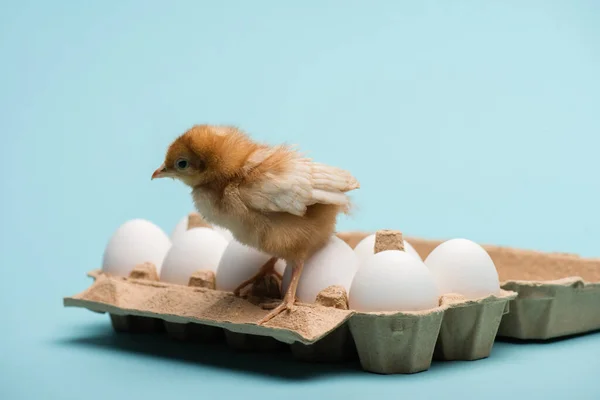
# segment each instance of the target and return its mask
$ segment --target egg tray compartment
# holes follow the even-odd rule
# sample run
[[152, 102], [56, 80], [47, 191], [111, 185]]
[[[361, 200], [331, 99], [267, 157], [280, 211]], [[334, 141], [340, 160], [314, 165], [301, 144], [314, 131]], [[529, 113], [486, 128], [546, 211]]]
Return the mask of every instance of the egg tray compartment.
[[[574, 254], [558, 253], [549, 253], [489, 245], [483, 245], [485, 249], [493, 260], [499, 274], [502, 289], [518, 293], [517, 297], [510, 301], [510, 313], [503, 318], [497, 336], [523, 340], [546, 340], [587, 333], [600, 330], [600, 259], [584, 258]], [[423, 259], [443, 241], [429, 240], [415, 238], [406, 238]], [[362, 232], [345, 232], [337, 234], [353, 248], [370, 233]]]
[[365, 371], [384, 374], [414, 373], [428, 370], [433, 360], [474, 360], [489, 357], [502, 316], [508, 312], [509, 300], [515, 297], [517, 293], [502, 291], [498, 296], [466, 301], [459, 296], [445, 296], [440, 299], [440, 305], [434, 309], [420, 312], [372, 313], [360, 313], [347, 309], [347, 297], [342, 287], [330, 287], [318, 294], [322, 304], [297, 304], [292, 313], [282, 313], [262, 326], [255, 323], [269, 312], [247, 300], [226, 292], [206, 288], [171, 284], [158, 281], [155, 269], [150, 271], [146, 265], [134, 269], [128, 278], [107, 275], [98, 270], [91, 271], [88, 275], [95, 279], [93, 284], [80, 294], [64, 298], [64, 306], [85, 308], [95, 312], [110, 314], [114, 331], [143, 332], [166, 332], [175, 339], [186, 340], [214, 341], [224, 337], [229, 346], [239, 350], [274, 351], [290, 349], [296, 359], [311, 362], [343, 362], [357, 357]]

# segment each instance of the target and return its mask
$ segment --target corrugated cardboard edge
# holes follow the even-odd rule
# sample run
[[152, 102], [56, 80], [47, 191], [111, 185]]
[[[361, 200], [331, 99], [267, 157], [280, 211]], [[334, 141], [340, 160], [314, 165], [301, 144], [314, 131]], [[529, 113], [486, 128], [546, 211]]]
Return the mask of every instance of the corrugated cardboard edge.
[[509, 311], [509, 301], [518, 297], [516, 292], [501, 290], [498, 294], [478, 299], [464, 300], [450, 296], [443, 296], [440, 303], [447, 306], [443, 319], [434, 354], [434, 359], [443, 360], [475, 360], [489, 357], [502, 319]]
[[518, 292], [518, 297], [510, 302], [511, 312], [503, 318], [498, 332], [498, 336], [520, 339], [526, 339], [545, 340], [600, 330], [600, 283], [587, 283], [578, 277], [571, 277], [565, 279], [539, 282], [531, 281], [512, 281], [504, 282], [502, 288]]
[[348, 322], [356, 347], [362, 368], [367, 371], [382, 374], [409, 374], [429, 370], [432, 360], [436, 341], [438, 336], [446, 306], [441, 306], [431, 310], [420, 312], [378, 313], [355, 313]]
[[[495, 261], [500, 258], [513, 265], [517, 265], [534, 256], [543, 256], [545, 261], [536, 260], [536, 268], [544, 268], [565, 266], [571, 275], [558, 280], [508, 280], [501, 282], [501, 289], [518, 292], [518, 297], [509, 302], [510, 312], [502, 318], [497, 335], [503, 337], [519, 339], [545, 340], [600, 330], [600, 313], [598, 309], [600, 302], [600, 282], [590, 282], [577, 276], [577, 269], [590, 270], [598, 267], [600, 260], [581, 257], [573, 254], [559, 253], [547, 253], [490, 245], [482, 245]], [[406, 236], [406, 239], [424, 259], [442, 240], [433, 240]], [[363, 231], [338, 232], [337, 235], [353, 248], [365, 237], [372, 233]]]
[[[74, 296], [64, 298], [63, 303], [65, 307], [78, 307], [97, 312], [120, 316], [148, 317], [174, 323], [193, 323], [222, 328], [231, 332], [261, 336], [268, 336], [285, 343], [300, 342], [304, 344], [313, 344], [346, 322], [352, 316], [352, 311], [338, 309], [309, 304], [297, 304], [293, 313], [293, 318], [283, 313], [266, 324], [261, 326], [256, 324], [268, 311], [252, 305], [245, 300], [234, 296], [229, 293], [206, 289], [167, 284], [105, 275], [95, 270], [87, 274], [95, 279], [94, 283], [86, 290]], [[169, 304], [176, 305], [186, 312], [177, 314], [159, 310]], [[136, 302], [123, 301], [124, 294], [134, 292], [136, 296], [129, 296], [140, 300]], [[192, 291], [194, 296], [182, 296]]]

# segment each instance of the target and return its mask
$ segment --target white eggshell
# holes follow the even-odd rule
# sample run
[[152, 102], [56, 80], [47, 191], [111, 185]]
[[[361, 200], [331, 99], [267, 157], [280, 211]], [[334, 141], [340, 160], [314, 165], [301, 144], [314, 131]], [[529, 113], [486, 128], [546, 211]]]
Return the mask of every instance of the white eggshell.
[[186, 230], [173, 244], [171, 248], [165, 257], [160, 275], [160, 280], [163, 281], [176, 284], [187, 285], [190, 277], [192, 273], [198, 270], [209, 270], [216, 272], [218, 265], [228, 243], [220, 234], [209, 228], [201, 228]]
[[423, 262], [405, 251], [390, 250], [377, 253], [367, 258], [355, 275], [349, 293], [349, 305], [352, 310], [364, 312], [399, 311], [417, 311], [431, 309], [438, 306], [438, 292], [432, 275]]
[[[353, 278], [358, 268], [358, 259], [352, 248], [343, 241], [334, 235], [324, 247], [318, 251], [311, 257], [305, 261], [302, 273], [298, 284], [296, 296], [301, 302], [310, 303], [314, 302], [319, 292], [329, 286], [336, 285], [343, 286], [348, 293]], [[282, 287], [285, 292], [289, 286], [291, 278], [292, 268], [287, 265], [283, 278]]]
[[453, 239], [442, 243], [433, 250], [426, 259], [425, 263], [434, 276], [440, 294], [454, 293], [463, 295], [468, 298], [479, 298], [499, 293], [500, 288], [499, 277], [495, 266], [489, 254], [479, 245], [467, 239]]
[[171, 245], [171, 241], [164, 231], [151, 222], [143, 219], [134, 219], [124, 223], [114, 232], [105, 249], [103, 257], [102, 271], [108, 274], [119, 276], [128, 276], [132, 269], [136, 266], [146, 262], [150, 262], [154, 264], [159, 274], [160, 272], [162, 263]]
[[[235, 240], [231, 240], [224, 252], [219, 263], [216, 274], [216, 289], [226, 291], [233, 291], [243, 282], [249, 279], [257, 273], [260, 269], [272, 256], [245, 245]], [[286, 263], [279, 259], [275, 266], [275, 270], [282, 274], [285, 264]]]
[[283, 277], [287, 264], [284, 259], [279, 259], [276, 263], [274, 268], [277, 273]]
[[[376, 238], [376, 234], [371, 234], [360, 241], [354, 249], [355, 252], [359, 259], [361, 265], [366, 259], [374, 254], [374, 249]], [[417, 258], [422, 261], [422, 259], [413, 247], [404, 239], [404, 244], [405, 252], [409, 253]]]
[[[173, 230], [171, 234], [171, 241], [176, 241], [182, 234], [188, 230], [189, 216], [186, 216], [180, 220], [177, 224]], [[218, 226], [211, 227], [217, 232], [223, 236], [228, 242], [234, 239], [233, 234], [228, 230], [222, 227]]]
[[186, 216], [180, 220], [177, 224], [173, 230], [171, 234], [171, 240], [172, 242], [177, 241], [180, 236], [187, 231], [189, 220], [188, 216]]
[[230, 242], [233, 240], [234, 240], [233, 234], [228, 230], [222, 227], [218, 226], [214, 226], [213, 229], [220, 234], [229, 242]]

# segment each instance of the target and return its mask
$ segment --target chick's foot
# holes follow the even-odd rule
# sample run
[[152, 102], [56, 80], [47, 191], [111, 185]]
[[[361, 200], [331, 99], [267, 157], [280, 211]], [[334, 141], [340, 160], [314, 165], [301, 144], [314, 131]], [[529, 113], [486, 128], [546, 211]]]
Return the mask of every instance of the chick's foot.
[[[295, 308], [294, 301], [290, 301], [284, 300], [285, 301], [281, 302], [269, 313], [258, 322], [258, 325], [262, 325], [269, 321], [278, 315], [286, 311], [294, 311]], [[261, 307], [263, 306], [262, 304]]]
[[286, 293], [284, 297], [283, 302], [278, 305], [269, 313], [258, 322], [258, 325], [262, 325], [269, 321], [280, 314], [285, 311], [293, 311], [296, 298], [296, 293], [299, 279], [304, 265], [303, 261], [299, 262], [295, 262], [291, 263], [292, 269], [292, 274], [290, 284]]
[[241, 283], [233, 292], [235, 296], [240, 296], [241, 291], [248, 286], [253, 284], [260, 279], [261, 279], [266, 275], [270, 273], [275, 273], [274, 267], [278, 258], [273, 257], [267, 261], [254, 276]]
[[271, 310], [275, 309], [281, 305], [283, 301], [277, 300], [276, 301], [272, 301], [261, 303], [259, 305], [262, 309], [267, 310]]

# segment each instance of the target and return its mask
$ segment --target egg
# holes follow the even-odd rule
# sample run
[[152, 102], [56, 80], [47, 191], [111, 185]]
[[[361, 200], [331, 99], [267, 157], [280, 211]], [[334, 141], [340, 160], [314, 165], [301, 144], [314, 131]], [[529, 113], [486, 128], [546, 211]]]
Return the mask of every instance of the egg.
[[[216, 289], [226, 291], [234, 291], [240, 284], [254, 276], [260, 269], [272, 256], [245, 245], [235, 240], [231, 240], [224, 252], [219, 263], [216, 274]], [[275, 269], [279, 274], [283, 274], [285, 269], [285, 261], [279, 259], [275, 265]]]
[[124, 223], [114, 232], [105, 249], [103, 257], [102, 271], [108, 274], [118, 276], [128, 276], [135, 266], [144, 263], [149, 262], [155, 265], [158, 274], [160, 271], [164, 258], [171, 246], [171, 242], [169, 238], [163, 230], [151, 222], [143, 219], [134, 219]]
[[228, 244], [225, 238], [210, 228], [201, 227], [187, 230], [183, 233], [173, 242], [172, 246], [165, 257], [160, 275], [160, 280], [166, 282], [176, 284], [187, 285], [190, 277], [196, 270], [208, 270], [216, 272], [221, 258]]
[[[180, 220], [177, 224], [173, 230], [171, 234], [171, 240], [176, 241], [182, 234], [188, 230], [189, 216], [186, 216]], [[213, 229], [224, 237], [227, 241], [231, 241], [233, 238], [233, 234], [228, 230], [224, 228], [217, 226], [213, 226], [212, 229]]]
[[213, 229], [220, 234], [229, 242], [231, 242], [234, 238], [232, 232], [222, 227], [218, 226], [214, 226]]
[[366, 258], [364, 263], [354, 276], [349, 293], [349, 307], [354, 310], [362, 312], [408, 311], [420, 311], [434, 308], [438, 306], [438, 291], [432, 274], [421, 260], [404, 251], [396, 250], [386, 250]]
[[175, 241], [184, 233], [188, 230], [189, 217], [187, 216], [186, 216], [180, 220], [177, 224], [173, 230], [171, 234], [171, 241]]
[[[360, 241], [354, 249], [354, 250], [358, 257], [361, 265], [368, 257], [374, 254], [374, 249], [376, 237], [376, 234], [371, 234]], [[412, 255], [422, 261], [422, 259], [413, 247], [404, 239], [404, 251]]]
[[[352, 248], [341, 239], [334, 235], [330, 239], [326, 245], [306, 260], [299, 281], [296, 296], [301, 302], [309, 303], [313, 303], [321, 290], [333, 285], [338, 285], [344, 287], [348, 293], [353, 278], [358, 268], [359, 261]], [[283, 278], [282, 286], [284, 293], [289, 286], [291, 278], [291, 267], [287, 266]]]
[[437, 246], [426, 259], [425, 263], [434, 276], [440, 294], [446, 294], [453, 293], [460, 294], [468, 298], [479, 298], [499, 293], [500, 289], [499, 277], [493, 261], [487, 252], [478, 244], [466, 239], [459, 238], [446, 241]]

